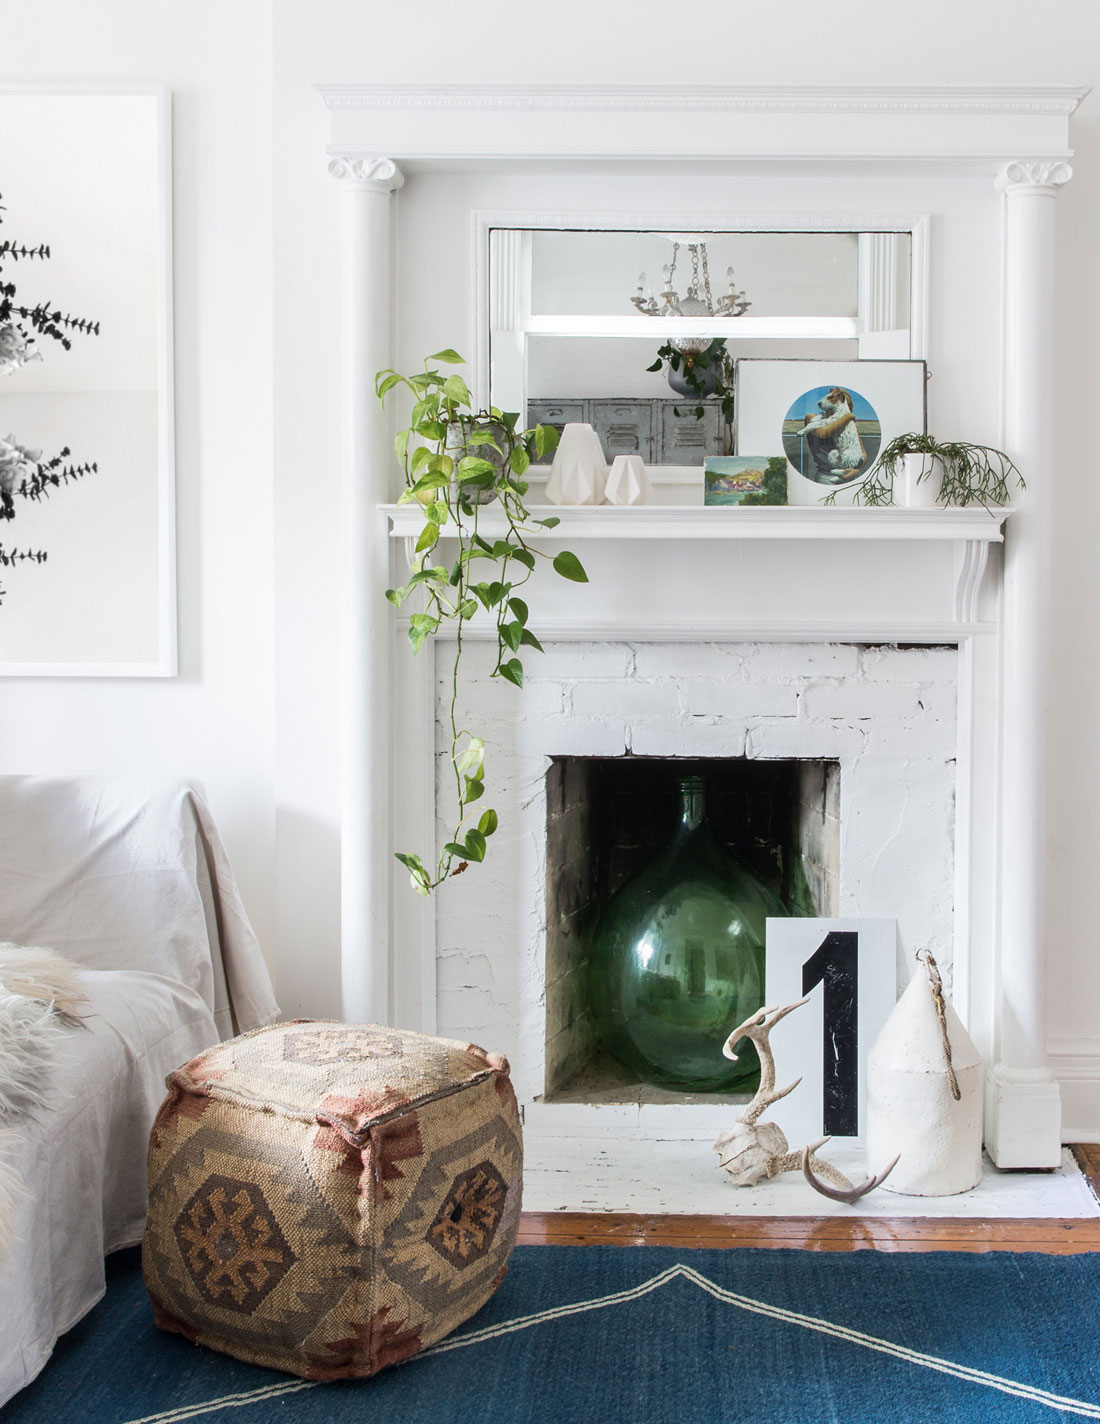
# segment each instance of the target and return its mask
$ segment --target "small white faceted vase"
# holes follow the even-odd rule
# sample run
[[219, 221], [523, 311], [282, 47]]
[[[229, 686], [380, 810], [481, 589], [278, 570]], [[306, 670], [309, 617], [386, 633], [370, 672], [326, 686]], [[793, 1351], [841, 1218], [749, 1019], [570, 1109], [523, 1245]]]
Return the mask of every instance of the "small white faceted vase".
[[570, 506], [597, 505], [603, 500], [608, 474], [608, 467], [599, 438], [592, 426], [585, 423], [566, 423], [555, 453], [546, 487], [546, 498], [552, 504]]
[[957, 1102], [950, 1089], [939, 1018], [926, 971], [920, 967], [898, 1001], [870, 1051], [867, 1062], [867, 1173], [873, 1174], [885, 1168], [896, 1155], [900, 1159], [881, 1189], [901, 1194], [921, 1196], [947, 1196], [969, 1191], [981, 1178], [982, 1120], [982, 1069], [980, 1055], [950, 1003], [945, 1000], [945, 1021], [952, 1054], [952, 1064], [961, 1095]]
[[943, 471], [941, 462], [934, 456], [918, 453], [904, 455], [895, 493], [896, 501], [901, 507], [920, 508], [936, 507], [941, 489]]
[[613, 461], [607, 481], [604, 498], [608, 504], [620, 506], [642, 505], [647, 502], [650, 486], [644, 462], [638, 454], [619, 454]]

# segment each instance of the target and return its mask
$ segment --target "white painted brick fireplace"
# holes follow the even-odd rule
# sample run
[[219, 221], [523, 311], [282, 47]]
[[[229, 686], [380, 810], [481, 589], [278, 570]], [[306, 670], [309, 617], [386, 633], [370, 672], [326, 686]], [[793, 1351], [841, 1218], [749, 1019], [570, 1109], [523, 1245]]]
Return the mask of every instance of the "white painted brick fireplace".
[[[915, 948], [930, 945], [949, 976], [953, 947], [958, 664], [956, 648], [740, 642], [700, 643], [550, 643], [544, 657], [531, 656], [522, 693], [492, 678], [488, 645], [474, 645], [459, 711], [460, 724], [482, 727], [489, 747], [487, 770], [502, 827], [485, 864], [440, 892], [436, 924], [437, 1028], [444, 1036], [490, 1041], [507, 1051], [520, 1100], [529, 1105], [543, 1099], [547, 1042], [547, 776], [553, 757], [721, 758], [827, 760], [839, 767], [839, 915], [897, 918], [903, 983]], [[444, 677], [438, 683], [437, 721], [444, 725], [450, 685]], [[574, 1103], [563, 1114], [573, 1124], [585, 1115]], [[701, 1134], [716, 1114], [696, 1113]], [[556, 1124], [535, 1114], [531, 1130]], [[640, 1111], [636, 1131], [649, 1131]]]

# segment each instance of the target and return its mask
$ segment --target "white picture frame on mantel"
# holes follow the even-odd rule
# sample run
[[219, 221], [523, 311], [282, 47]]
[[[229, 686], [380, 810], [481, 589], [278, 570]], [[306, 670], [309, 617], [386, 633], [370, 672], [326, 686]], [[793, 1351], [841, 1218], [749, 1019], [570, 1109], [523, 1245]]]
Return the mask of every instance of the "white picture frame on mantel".
[[[170, 98], [160, 84], [86, 87], [0, 85], [0, 237], [34, 248], [48, 245], [49, 257], [4, 261], [4, 281], [15, 282], [20, 306], [40, 303], [99, 325], [98, 332], [67, 330], [71, 345], [39, 335], [36, 359], [0, 377], [0, 432], [48, 460], [68, 450], [62, 465], [96, 467], [33, 498], [13, 492], [14, 516], [0, 525], [0, 676], [167, 677], [177, 672], [172, 334]], [[46, 557], [19, 558], [20, 551], [33, 551]]]
[[[740, 359], [735, 362], [735, 447], [738, 454], [784, 448], [788, 463], [788, 505], [852, 504], [855, 492], [869, 474], [880, 450], [898, 435], [912, 431], [925, 433], [927, 369], [923, 360], [824, 360]], [[859, 458], [856, 476], [826, 471], [827, 462], [841, 458]], [[847, 435], [855, 444], [858, 454], [846, 457], [841, 444]]]

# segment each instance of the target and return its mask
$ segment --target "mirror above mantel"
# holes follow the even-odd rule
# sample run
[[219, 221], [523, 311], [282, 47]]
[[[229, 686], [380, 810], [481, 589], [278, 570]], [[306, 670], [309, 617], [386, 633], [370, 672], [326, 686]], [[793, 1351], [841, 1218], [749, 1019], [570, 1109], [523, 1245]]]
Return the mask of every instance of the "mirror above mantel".
[[595, 425], [613, 455], [618, 440], [656, 466], [700, 466], [705, 455], [729, 453], [731, 433], [716, 400], [686, 403], [683, 385], [670, 385], [668, 363], [659, 363], [659, 350], [667, 343], [686, 353], [720, 339], [730, 360], [744, 357], [845, 360], [911, 357], [912, 238], [910, 231], [807, 231], [507, 226], [489, 225], [488, 305], [490, 396], [493, 405], [521, 412], [528, 423], [585, 420]]

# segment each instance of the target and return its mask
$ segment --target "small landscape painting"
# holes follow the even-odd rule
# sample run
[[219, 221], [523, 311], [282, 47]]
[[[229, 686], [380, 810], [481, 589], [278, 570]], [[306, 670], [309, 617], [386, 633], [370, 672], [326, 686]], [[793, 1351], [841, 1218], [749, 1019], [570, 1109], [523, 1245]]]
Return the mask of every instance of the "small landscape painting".
[[704, 505], [709, 506], [755, 506], [787, 504], [787, 458], [781, 454], [754, 456], [711, 456], [704, 460]]

